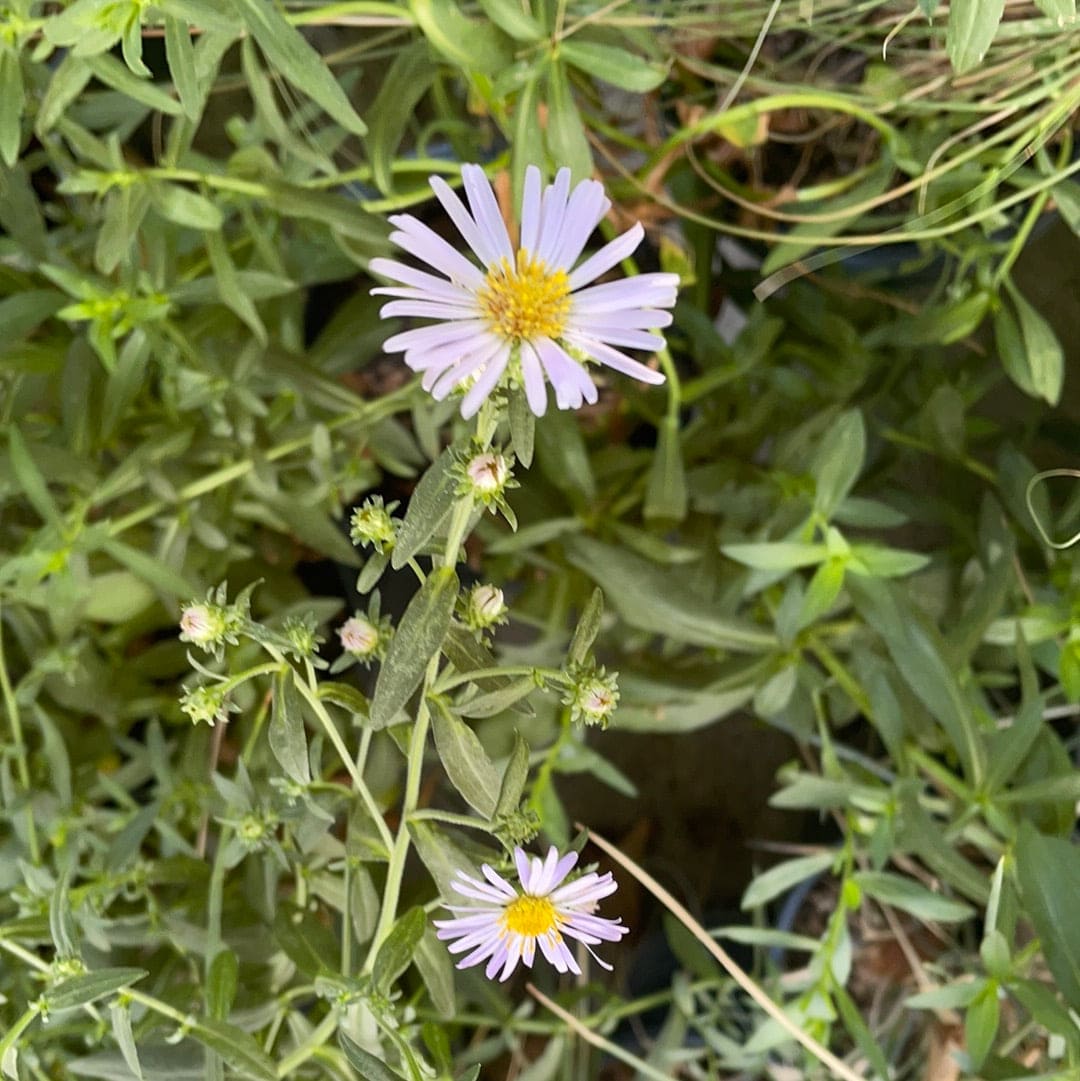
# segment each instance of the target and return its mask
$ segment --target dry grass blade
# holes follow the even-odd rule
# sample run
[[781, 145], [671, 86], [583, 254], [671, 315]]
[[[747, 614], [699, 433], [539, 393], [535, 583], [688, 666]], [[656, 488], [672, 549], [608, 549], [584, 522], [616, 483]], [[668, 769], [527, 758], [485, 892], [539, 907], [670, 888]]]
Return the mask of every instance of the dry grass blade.
[[794, 1039], [809, 1051], [837, 1077], [849, 1081], [867, 1081], [864, 1077], [846, 1064], [791, 1020], [783, 1010], [730, 956], [674, 897], [643, 869], [609, 842], [592, 831], [578, 825], [598, 847], [635, 877], [639, 883], [652, 893], [700, 942], [749, 996]]
[[588, 1043], [634, 1068], [639, 1075], [651, 1078], [655, 1081], [671, 1081], [676, 1075], [662, 1073], [649, 1063], [635, 1056], [618, 1045], [591, 1031], [575, 1016], [541, 992], [530, 982], [526, 986], [529, 993], [539, 1002], [566, 1024], [568, 1028]]

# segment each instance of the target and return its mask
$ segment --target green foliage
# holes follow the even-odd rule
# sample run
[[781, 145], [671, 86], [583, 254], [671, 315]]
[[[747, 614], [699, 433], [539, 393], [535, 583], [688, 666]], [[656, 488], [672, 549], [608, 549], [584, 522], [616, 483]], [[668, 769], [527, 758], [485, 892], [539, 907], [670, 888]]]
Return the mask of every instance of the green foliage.
[[[560, 1022], [456, 969], [430, 925], [457, 874], [487, 863], [510, 875], [516, 844], [574, 842], [573, 787], [598, 784], [632, 800], [645, 781], [607, 760], [620, 731], [685, 735], [741, 712], [795, 740], [802, 765], [782, 770], [773, 808], [832, 820], [835, 840], [759, 871], [742, 896], [761, 924], [721, 932], [760, 951], [799, 951], [798, 968], [761, 952], [755, 976], [801, 1028], [883, 1076], [919, 1076], [925, 1010], [963, 1013], [964, 1070], [999, 1077], [1080, 1069], [1080, 945], [1070, 911], [1077, 889], [1075, 719], [1080, 690], [1080, 569], [1076, 548], [1043, 540], [1077, 535], [1077, 491], [1029, 487], [1039, 465], [1064, 482], [1077, 446], [1070, 346], [1020, 257], [1049, 201], [1080, 232], [1070, 119], [1077, 104], [1074, 2], [1041, 0], [1019, 21], [999, 2], [815, 4], [708, 6], [433, 0], [306, 5], [255, 0], [0, 1], [0, 328], [0, 1071], [8, 1078], [466, 1078], [507, 1051], [532, 1081], [599, 1070]], [[684, 280], [657, 390], [611, 378], [594, 410], [533, 417], [518, 387], [467, 426], [386, 361], [369, 260], [390, 253], [388, 214], [409, 209], [442, 231], [425, 179], [480, 160], [513, 204], [529, 163], [606, 180], [617, 222], [643, 217], [651, 239], [625, 271], [676, 269]], [[612, 1043], [640, 1077], [813, 1072], [783, 1029], [742, 1000], [682, 926], [667, 925], [680, 972], [669, 989], [635, 1002], [604, 995], [598, 968], [566, 1001], [602, 1041], [622, 1019], [660, 1005], [669, 1017], [646, 1060]], [[935, 952], [879, 1012], [859, 992], [865, 930], [884, 921]], [[513, 456], [521, 487], [487, 508], [462, 489], [460, 462], [479, 447]], [[479, 569], [511, 597], [512, 636], [468, 628], [460, 590]], [[377, 548], [360, 556], [347, 538], [350, 510], [374, 489], [405, 505]], [[572, 721], [583, 686], [608, 685], [620, 673], [612, 732], [589, 739]], [[813, 935], [767, 925], [785, 894], [813, 882], [827, 908]], [[363, 669], [337, 643], [345, 609], [368, 612], [383, 638]], [[922, 247], [863, 275], [850, 250], [907, 240]], [[176, 626], [202, 597], [228, 617], [206, 640]]]

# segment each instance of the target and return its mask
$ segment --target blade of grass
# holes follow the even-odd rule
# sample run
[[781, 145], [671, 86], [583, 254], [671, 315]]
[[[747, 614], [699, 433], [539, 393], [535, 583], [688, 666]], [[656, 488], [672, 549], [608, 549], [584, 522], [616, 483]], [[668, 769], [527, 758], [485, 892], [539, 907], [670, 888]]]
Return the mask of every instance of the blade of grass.
[[867, 1081], [864, 1077], [846, 1064], [810, 1035], [802, 1030], [766, 992], [749, 976], [676, 899], [642, 868], [608, 841], [577, 823], [577, 828], [586, 832], [590, 840], [631, 874], [643, 886], [657, 898], [710, 953], [745, 992], [795, 1040], [803, 1046], [838, 1077], [848, 1081]]

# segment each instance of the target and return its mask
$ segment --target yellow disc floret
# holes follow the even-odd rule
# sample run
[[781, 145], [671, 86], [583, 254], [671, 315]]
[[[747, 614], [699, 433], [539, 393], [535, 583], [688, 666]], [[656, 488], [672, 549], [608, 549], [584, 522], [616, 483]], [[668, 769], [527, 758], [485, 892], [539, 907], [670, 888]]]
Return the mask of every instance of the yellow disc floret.
[[525, 895], [517, 898], [506, 906], [502, 916], [502, 922], [505, 930], [514, 934], [525, 936], [541, 936], [558, 929], [559, 919], [555, 907], [548, 898]]
[[533, 258], [526, 250], [519, 250], [513, 266], [506, 258], [490, 269], [477, 297], [481, 310], [494, 331], [510, 341], [530, 340], [540, 337], [557, 338], [562, 334], [570, 307], [570, 294], [568, 277], [562, 269], [549, 269], [543, 261]]

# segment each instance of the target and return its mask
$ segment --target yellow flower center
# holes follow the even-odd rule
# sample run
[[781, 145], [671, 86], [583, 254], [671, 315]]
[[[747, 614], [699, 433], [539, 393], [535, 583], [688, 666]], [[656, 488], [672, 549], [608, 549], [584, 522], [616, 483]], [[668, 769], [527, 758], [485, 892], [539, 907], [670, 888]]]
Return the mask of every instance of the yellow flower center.
[[502, 918], [504, 929], [515, 934], [525, 936], [536, 936], [543, 935], [558, 928], [559, 918], [554, 906], [548, 898], [524, 895], [517, 898], [506, 906]]
[[480, 307], [493, 330], [509, 340], [531, 340], [541, 336], [556, 338], [562, 334], [570, 307], [568, 276], [562, 269], [549, 270], [543, 261], [532, 258], [527, 251], [519, 249], [514, 266], [505, 258], [490, 270], [478, 295]]

